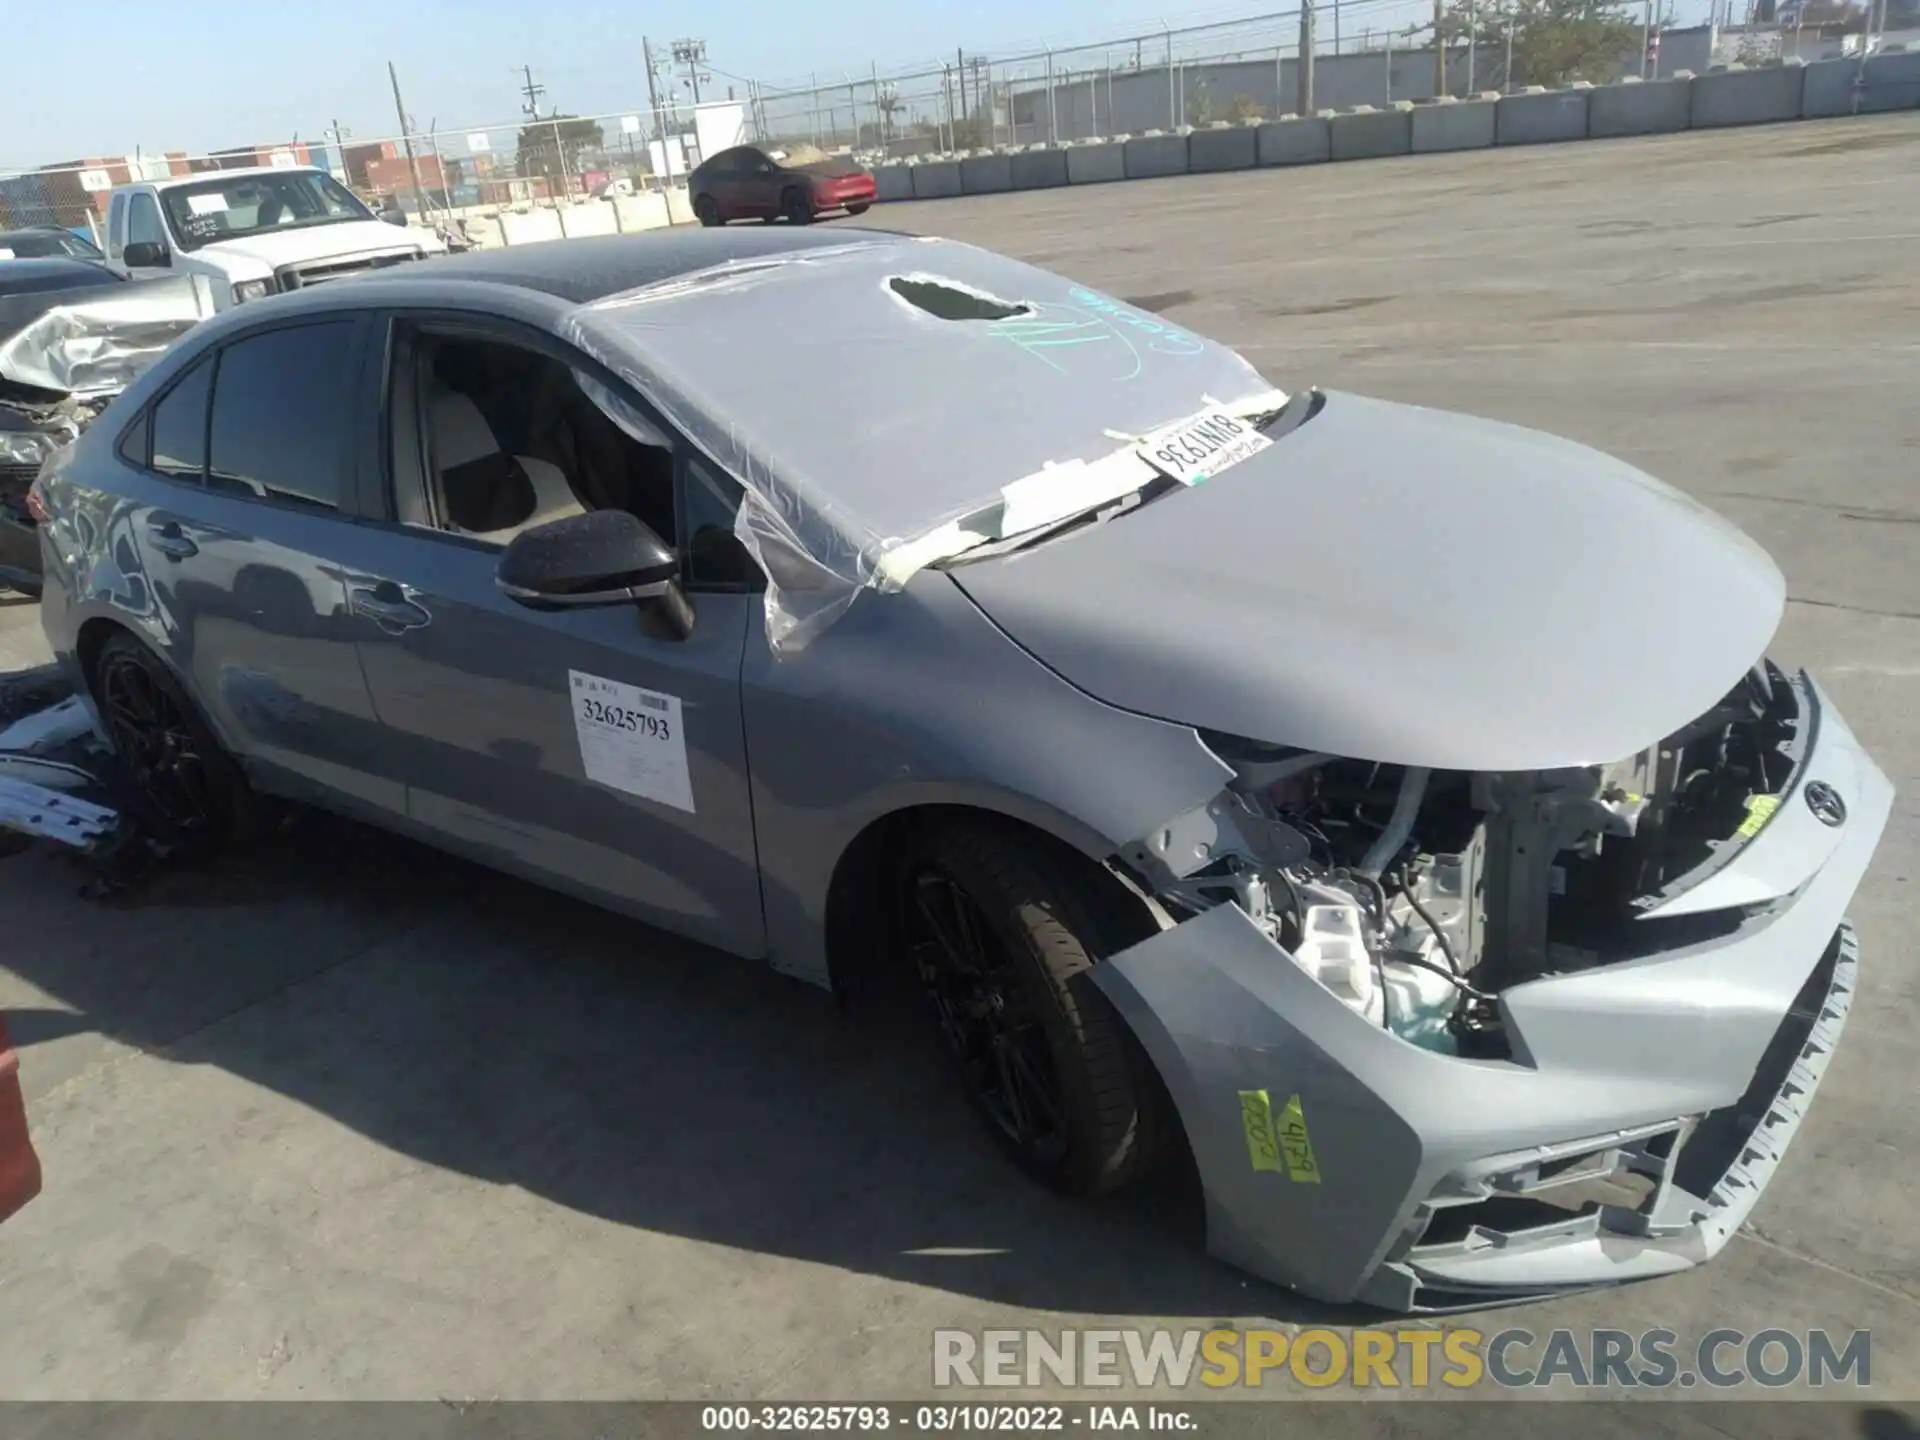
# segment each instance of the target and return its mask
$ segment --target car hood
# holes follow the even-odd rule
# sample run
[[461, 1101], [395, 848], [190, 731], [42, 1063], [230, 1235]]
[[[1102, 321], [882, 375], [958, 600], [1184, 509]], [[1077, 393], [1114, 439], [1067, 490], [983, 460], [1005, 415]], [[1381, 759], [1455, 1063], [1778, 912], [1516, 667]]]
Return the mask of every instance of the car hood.
[[1313, 419], [1217, 477], [1029, 551], [954, 567], [950, 575], [1014, 640], [1089, 694], [1124, 709], [1256, 739], [1389, 763], [1472, 770], [1518, 770], [1611, 762], [1652, 744], [1710, 708], [1763, 652], [1783, 613], [1784, 582], [1766, 553], [1727, 522], [1668, 486], [1609, 456], [1538, 431], [1333, 392]]
[[370, 220], [292, 228], [233, 238], [203, 246], [190, 253], [199, 258], [233, 257], [253, 261], [268, 270], [283, 265], [374, 252], [409, 250], [437, 253], [444, 247], [432, 237], [382, 221]]

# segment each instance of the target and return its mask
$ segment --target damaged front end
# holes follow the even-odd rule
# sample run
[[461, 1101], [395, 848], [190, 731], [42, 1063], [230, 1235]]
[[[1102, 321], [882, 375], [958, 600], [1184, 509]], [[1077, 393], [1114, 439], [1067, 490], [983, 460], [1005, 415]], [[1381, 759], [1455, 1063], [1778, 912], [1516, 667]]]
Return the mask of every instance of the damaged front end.
[[1211, 1247], [1226, 1259], [1319, 1298], [1429, 1311], [1515, 1300], [1680, 1270], [1711, 1257], [1746, 1216], [1804, 1112], [1851, 1002], [1856, 947], [1843, 916], [1886, 822], [1892, 789], [1812, 682], [1763, 662], [1702, 717], [1618, 764], [1515, 773], [1431, 771], [1204, 736], [1237, 776], [1217, 798], [1120, 851], [1115, 863], [1160, 912], [1164, 930], [1093, 972], [1152, 1054], [1182, 1114], [1207, 1193]]
[[202, 277], [183, 277], [99, 287], [68, 296], [49, 296], [47, 308], [0, 340], [0, 583], [37, 596], [41, 581], [37, 515], [31, 486], [45, 463], [68, 446], [99, 417], [113, 398], [187, 330], [214, 312], [211, 293]]

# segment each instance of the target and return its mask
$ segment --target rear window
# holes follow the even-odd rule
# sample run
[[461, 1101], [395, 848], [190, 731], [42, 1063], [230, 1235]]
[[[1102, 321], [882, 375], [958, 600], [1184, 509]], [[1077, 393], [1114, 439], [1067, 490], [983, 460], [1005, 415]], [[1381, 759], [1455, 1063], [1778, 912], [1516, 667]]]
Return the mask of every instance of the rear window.
[[221, 353], [209, 432], [209, 473], [214, 486], [281, 503], [332, 510], [341, 504], [346, 439], [351, 429], [350, 407], [356, 327], [354, 320], [337, 320], [252, 334], [231, 344]]
[[202, 479], [206, 468], [207, 417], [213, 364], [204, 360], [187, 373], [153, 408], [151, 468], [161, 473], [184, 478]]

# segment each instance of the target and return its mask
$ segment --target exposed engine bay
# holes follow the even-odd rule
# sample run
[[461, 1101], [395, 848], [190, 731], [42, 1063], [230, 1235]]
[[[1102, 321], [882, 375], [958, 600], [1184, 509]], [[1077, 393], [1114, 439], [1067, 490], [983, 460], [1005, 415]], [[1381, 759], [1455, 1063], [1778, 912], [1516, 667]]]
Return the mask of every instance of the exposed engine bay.
[[1740, 909], [1659, 918], [1650, 914], [1712, 874], [1762, 828], [1790, 786], [1807, 744], [1800, 682], [1763, 661], [1706, 714], [1654, 746], [1612, 764], [1543, 771], [1468, 774], [1359, 761], [1207, 733], [1202, 739], [1237, 775], [1222, 796], [1122, 851], [1119, 859], [1174, 922], [1231, 900], [1318, 981], [1369, 1021], [1426, 1050], [1487, 1058], [1509, 1054], [1496, 997], [1508, 987], [1543, 976], [1585, 969], [1722, 933], [1739, 924]]

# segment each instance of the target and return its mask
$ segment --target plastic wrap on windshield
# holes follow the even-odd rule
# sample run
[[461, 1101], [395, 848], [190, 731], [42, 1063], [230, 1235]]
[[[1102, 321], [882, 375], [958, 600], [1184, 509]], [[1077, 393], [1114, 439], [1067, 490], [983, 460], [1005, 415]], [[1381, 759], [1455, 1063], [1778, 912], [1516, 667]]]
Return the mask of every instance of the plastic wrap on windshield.
[[0, 343], [0, 379], [25, 386], [88, 398], [119, 393], [192, 326], [215, 313], [211, 292], [204, 277], [186, 276], [125, 283], [86, 292], [86, 298], [55, 306]]
[[1146, 434], [1206, 409], [1274, 392], [1241, 356], [1138, 307], [1039, 269], [958, 242], [864, 233], [846, 243], [753, 257], [580, 306], [564, 322], [567, 336], [631, 384], [744, 487], [735, 531], [767, 574], [767, 634], [776, 652], [796, 651], [827, 628], [866, 588], [893, 589], [914, 567], [904, 557], [938, 552], [937, 533], [957, 524], [991, 525], [1005, 486], [1045, 470], [1102, 460]]

